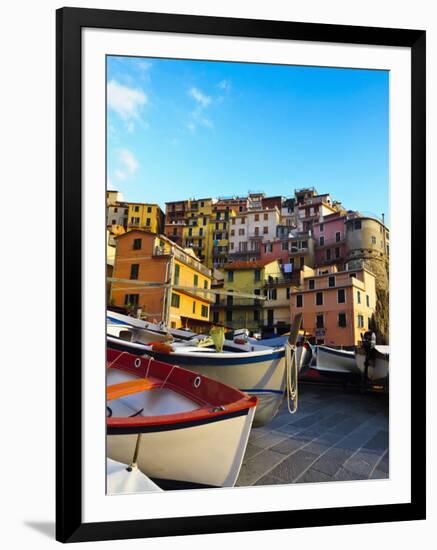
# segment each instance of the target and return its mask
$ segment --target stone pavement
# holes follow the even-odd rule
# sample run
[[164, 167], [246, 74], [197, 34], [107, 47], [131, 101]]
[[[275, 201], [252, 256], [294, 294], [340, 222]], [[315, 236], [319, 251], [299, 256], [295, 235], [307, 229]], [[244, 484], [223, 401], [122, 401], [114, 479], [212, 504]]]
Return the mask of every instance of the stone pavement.
[[293, 415], [289, 414], [285, 403], [270, 424], [261, 428], [252, 429], [239, 477], [236, 485], [241, 486], [349, 480], [376, 479], [387, 478], [389, 474], [388, 437], [388, 397], [380, 394], [361, 394], [355, 390], [299, 384], [299, 411]]

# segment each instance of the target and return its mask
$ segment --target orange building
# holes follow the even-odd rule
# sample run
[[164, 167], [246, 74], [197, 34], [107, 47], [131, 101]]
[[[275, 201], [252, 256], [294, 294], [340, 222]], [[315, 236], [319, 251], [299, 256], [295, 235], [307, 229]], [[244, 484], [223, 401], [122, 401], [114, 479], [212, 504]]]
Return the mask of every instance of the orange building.
[[290, 298], [291, 317], [300, 312], [303, 314], [303, 328], [310, 336], [314, 337], [316, 343], [337, 346], [356, 346], [361, 340], [361, 334], [369, 328], [373, 328], [376, 303], [375, 276], [365, 268], [351, 271], [337, 271], [335, 266], [315, 270], [307, 267], [301, 272], [301, 282], [299, 287], [291, 289]]
[[[120, 281], [113, 283], [110, 300], [111, 305], [120, 306], [140, 312], [142, 318], [164, 322], [174, 328], [187, 327], [196, 330], [209, 326], [210, 305], [212, 301], [212, 294], [201, 291], [211, 288], [211, 271], [204, 266], [192, 252], [183, 249], [163, 235], [159, 235], [140, 230], [133, 230], [116, 237], [116, 250], [113, 277]], [[164, 288], [164, 283], [169, 284]]]

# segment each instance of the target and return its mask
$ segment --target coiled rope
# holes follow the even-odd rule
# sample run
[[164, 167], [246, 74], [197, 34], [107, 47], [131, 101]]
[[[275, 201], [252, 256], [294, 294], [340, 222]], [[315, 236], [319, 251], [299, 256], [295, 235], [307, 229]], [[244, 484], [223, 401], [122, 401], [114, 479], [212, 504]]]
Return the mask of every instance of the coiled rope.
[[298, 406], [298, 371], [299, 371], [296, 359], [296, 353], [297, 347], [291, 345], [287, 342], [285, 347], [286, 367], [286, 381], [287, 403], [288, 410], [290, 414], [296, 413]]

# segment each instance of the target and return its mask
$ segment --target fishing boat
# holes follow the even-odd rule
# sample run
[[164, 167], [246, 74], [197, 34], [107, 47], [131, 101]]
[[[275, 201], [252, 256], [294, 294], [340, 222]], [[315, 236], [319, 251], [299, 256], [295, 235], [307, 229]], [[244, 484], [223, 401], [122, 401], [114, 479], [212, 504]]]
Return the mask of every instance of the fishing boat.
[[147, 492], [162, 492], [162, 489], [139, 470], [137, 464], [123, 464], [107, 458], [107, 475], [106, 480], [107, 490], [107, 494], [111, 495], [120, 494], [131, 494]]
[[145, 343], [164, 341], [176, 339], [181, 340], [189, 340], [196, 337], [196, 333], [189, 330], [169, 328], [162, 323], [152, 323], [126, 315], [111, 311], [107, 311], [106, 321], [107, 323], [107, 334], [118, 337]]
[[[375, 383], [380, 383], [385, 385], [387, 383], [389, 374], [389, 363], [390, 347], [386, 345], [376, 345], [371, 351], [368, 361], [367, 376], [368, 381]], [[366, 352], [363, 347], [359, 347], [356, 352], [356, 360], [358, 368], [364, 376], [366, 373]]]
[[[296, 361], [298, 368], [299, 374], [303, 374], [308, 369], [312, 362], [313, 358], [313, 349], [303, 333], [299, 333], [298, 339], [296, 343]], [[288, 334], [266, 339], [262, 339], [257, 342], [260, 345], [269, 347], [276, 346], [285, 346], [288, 338]]]
[[213, 341], [192, 340], [185, 342], [173, 342], [169, 344], [159, 342], [149, 345], [134, 341], [127, 341], [111, 336], [107, 337], [107, 347], [120, 351], [124, 351], [141, 356], [151, 356], [158, 360], [191, 369], [200, 374], [229, 385], [258, 398], [258, 404], [253, 424], [255, 428], [265, 425], [275, 416], [281, 405], [285, 396], [288, 396], [288, 405], [290, 412], [295, 412], [297, 404], [297, 361], [294, 353], [302, 318], [300, 314], [295, 317], [292, 329], [285, 345], [268, 347], [252, 341], [242, 342], [223, 340], [222, 350], [218, 351]]
[[355, 357], [355, 352], [341, 349], [337, 349], [322, 345], [318, 345], [317, 348], [317, 357], [316, 364], [313, 368], [324, 373], [331, 373], [355, 375], [360, 373], [359, 369], [358, 369]]
[[143, 357], [107, 349], [107, 457], [118, 462], [137, 465], [140, 471], [163, 488], [215, 487], [232, 487], [236, 482], [244, 455], [258, 400], [224, 384], [175, 365], [160, 361], [148, 356]]

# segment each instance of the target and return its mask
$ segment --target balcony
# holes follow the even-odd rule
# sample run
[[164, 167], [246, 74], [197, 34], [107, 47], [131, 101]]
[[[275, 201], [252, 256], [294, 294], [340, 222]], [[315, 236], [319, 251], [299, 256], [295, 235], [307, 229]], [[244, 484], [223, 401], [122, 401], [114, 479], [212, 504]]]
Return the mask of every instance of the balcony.
[[245, 309], [262, 308], [262, 300], [256, 299], [234, 298], [231, 302], [226, 298], [221, 297], [219, 302], [214, 303], [211, 307], [214, 309], [225, 309], [232, 310]]
[[261, 254], [259, 250], [257, 251], [242, 251], [234, 252], [229, 254], [229, 260], [236, 261], [240, 260], [242, 261], [247, 260], [252, 258], [259, 259]]

